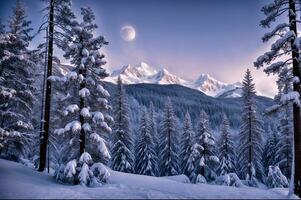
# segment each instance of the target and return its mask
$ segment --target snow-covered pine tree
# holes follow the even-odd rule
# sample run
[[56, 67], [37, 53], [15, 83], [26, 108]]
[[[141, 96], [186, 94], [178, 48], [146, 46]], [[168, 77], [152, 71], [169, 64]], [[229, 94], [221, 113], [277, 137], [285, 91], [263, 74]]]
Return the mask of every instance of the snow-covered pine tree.
[[293, 161], [293, 133], [292, 112], [292, 107], [287, 105], [283, 107], [279, 110], [281, 111], [278, 116], [279, 123], [278, 124], [279, 135], [279, 139], [276, 145], [275, 160], [276, 163], [279, 167], [284, 175], [289, 179], [291, 179], [291, 173]]
[[41, 0], [46, 3], [46, 7], [43, 10], [47, 12], [44, 18], [48, 20], [42, 24], [39, 31], [46, 30], [46, 42], [40, 45], [40, 48], [46, 47], [45, 48], [47, 60], [47, 66], [45, 62], [46, 71], [45, 69], [46, 74], [44, 75], [45, 79], [43, 85], [43, 97], [41, 105], [42, 109], [41, 127], [40, 146], [40, 156], [39, 171], [43, 171], [46, 165], [46, 155], [47, 149], [49, 150], [48, 144], [50, 139], [49, 138], [50, 121], [51, 101], [52, 96], [51, 95], [52, 87], [51, 82], [48, 78], [52, 75], [53, 60], [54, 50], [54, 44], [61, 49], [65, 39], [69, 40], [73, 36], [72, 34], [71, 27], [74, 22], [75, 16], [71, 10], [71, 0]]
[[129, 115], [129, 107], [125, 90], [120, 77], [119, 76], [117, 86], [117, 91], [115, 99], [114, 114], [114, 119], [115, 121], [112, 138], [113, 144], [111, 151], [112, 155], [112, 169], [118, 171], [129, 173], [134, 173], [134, 163], [133, 148], [134, 150], [133, 141], [133, 136], [131, 131]]
[[247, 69], [243, 82], [243, 103], [242, 118], [242, 122], [239, 134], [239, 139], [238, 150], [239, 148], [238, 156], [238, 160], [239, 170], [241, 178], [246, 178], [251, 185], [256, 183], [257, 179], [262, 180], [264, 174], [263, 171], [262, 155], [263, 149], [263, 136], [262, 121], [258, 117], [256, 111], [256, 105], [255, 96], [256, 94], [255, 89], [255, 85], [249, 69]]
[[197, 144], [195, 144], [194, 140], [195, 134], [193, 130], [192, 125], [191, 118], [188, 112], [185, 115], [184, 123], [183, 128], [183, 133], [181, 136], [181, 152], [180, 156], [181, 160], [181, 169], [182, 173], [186, 175], [190, 180], [191, 182], [195, 182], [196, 180], [196, 175], [195, 164], [198, 153]]
[[153, 102], [150, 102], [149, 111], [149, 119], [150, 133], [153, 137], [154, 143], [155, 154], [157, 163], [156, 164], [156, 174], [154, 175], [158, 176], [159, 174], [158, 157], [160, 152], [159, 151], [159, 144], [158, 140], [159, 140], [158, 136], [157, 127], [155, 112], [155, 108], [154, 107]]
[[150, 131], [150, 121], [146, 112], [146, 110], [143, 110], [141, 114], [139, 131], [137, 147], [136, 159], [136, 167], [135, 169], [136, 173], [145, 175], [154, 176], [158, 173], [156, 171], [157, 169], [157, 159], [155, 150], [154, 137]]
[[[260, 22], [261, 26], [265, 28], [270, 28], [273, 22], [281, 22], [274, 26], [273, 30], [265, 34], [262, 38], [263, 42], [267, 42], [272, 41], [271, 49], [263, 55], [257, 58], [253, 65], [257, 68], [265, 67], [264, 71], [268, 74], [277, 74], [279, 78], [277, 82], [280, 93], [280, 101], [278, 102], [279, 106], [274, 106], [275, 109], [280, 107], [289, 103], [293, 103], [294, 140], [294, 162], [295, 164], [294, 169], [295, 173], [294, 180], [294, 190], [297, 195], [301, 196], [301, 111], [300, 107], [301, 87], [301, 72], [299, 59], [300, 55], [299, 51], [301, 46], [300, 37], [298, 36], [297, 23], [300, 23], [297, 12], [300, 13], [301, 4], [299, 0], [275, 0], [262, 8], [263, 13], [266, 15], [265, 19]], [[293, 91], [286, 92], [284, 86], [288, 81], [293, 87]]]
[[268, 175], [266, 181], [266, 185], [270, 188], [284, 188], [289, 186], [287, 178], [283, 175], [279, 167], [277, 166], [269, 166], [268, 171]]
[[276, 164], [276, 159], [277, 153], [276, 155], [277, 149], [277, 147], [276, 146], [279, 141], [278, 135], [276, 131], [272, 130], [270, 124], [268, 127], [266, 143], [265, 142], [264, 155], [264, 164], [265, 174], [268, 174], [269, 166], [275, 166]]
[[223, 117], [221, 129], [220, 139], [219, 146], [220, 144], [219, 151], [220, 165], [218, 169], [218, 175], [223, 175], [236, 172], [235, 167], [235, 159], [234, 144], [232, 136], [230, 130], [230, 123], [226, 115], [224, 113]]
[[16, 5], [9, 23], [9, 30], [1, 35], [0, 45], [1, 47], [0, 56], [0, 135], [5, 136], [0, 139], [6, 141], [1, 145], [5, 147], [1, 152], [1, 156], [14, 160], [19, 160], [26, 145], [25, 145], [29, 140], [33, 130], [32, 119], [32, 109], [35, 99], [33, 92], [35, 89], [33, 86], [35, 70], [37, 61], [36, 52], [37, 51], [29, 50], [29, 44], [32, 39], [30, 35], [31, 30], [30, 25], [31, 22], [27, 20], [25, 10], [20, 1], [17, 1]]
[[[83, 7], [81, 11], [83, 21], [72, 28], [73, 38], [65, 47], [65, 56], [67, 59], [71, 59], [71, 62], [74, 66], [74, 70], [70, 72], [63, 78], [54, 76], [48, 78], [52, 81], [59, 81], [71, 87], [70, 93], [75, 96], [72, 98], [63, 98], [63, 100], [68, 100], [69, 105], [63, 110], [64, 117], [70, 121], [62, 128], [54, 130], [56, 134], [60, 135], [68, 132], [73, 136], [70, 142], [72, 144], [77, 144], [77, 154], [74, 159], [77, 159], [87, 151], [91, 152], [96, 151], [99, 156], [105, 160], [111, 158], [103, 135], [110, 133], [111, 129], [109, 126], [113, 121], [112, 117], [107, 113], [110, 109], [107, 99], [109, 97], [109, 93], [103, 87], [102, 79], [108, 75], [103, 67], [105, 63], [104, 59], [104, 55], [99, 52], [102, 46], [107, 44], [103, 36], [95, 36], [94, 34], [97, 27], [94, 23], [95, 17], [92, 9], [88, 7]], [[86, 145], [86, 141], [89, 141], [89, 145]]]
[[178, 140], [178, 132], [176, 126], [176, 120], [170, 98], [168, 98], [166, 103], [165, 105], [164, 114], [160, 127], [160, 172], [161, 176], [167, 176], [178, 175], [180, 170], [179, 168], [178, 145], [179, 145]]
[[216, 170], [219, 164], [219, 160], [217, 156], [217, 149], [214, 136], [212, 134], [209, 123], [209, 118], [206, 112], [202, 110], [200, 114], [197, 130], [196, 135], [196, 140], [198, 145], [202, 147], [200, 151], [197, 159], [196, 166], [197, 174], [199, 174], [203, 176], [207, 181], [211, 181], [215, 180], [216, 176]]

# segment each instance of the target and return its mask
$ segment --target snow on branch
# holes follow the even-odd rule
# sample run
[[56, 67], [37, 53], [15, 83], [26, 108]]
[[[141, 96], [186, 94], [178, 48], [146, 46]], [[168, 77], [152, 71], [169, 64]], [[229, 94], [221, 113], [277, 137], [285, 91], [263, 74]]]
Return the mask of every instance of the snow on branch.
[[284, 31], [286, 31], [284, 30], [290, 26], [286, 23], [282, 23], [282, 24], [277, 25], [271, 32], [267, 33], [262, 37], [262, 41], [264, 42], [268, 42], [271, 38], [278, 34], [279, 34]]
[[[275, 1], [267, 5], [262, 7], [261, 11], [267, 16], [266, 19], [262, 20], [259, 24], [265, 28], [269, 28], [271, 23], [277, 20], [276, 19], [276, 18], [289, 10], [288, 7], [288, 2], [285, 2], [285, 0], [275, 0]], [[285, 6], [287, 7], [282, 7]]]
[[91, 127], [89, 123], [84, 123], [82, 127], [85, 131], [86, 132], [87, 132], [91, 131]]
[[97, 91], [98, 91], [105, 97], [110, 97], [110, 95], [108, 91], [104, 89], [102, 85], [97, 85]]
[[84, 152], [80, 157], [79, 162], [84, 163], [88, 163], [93, 160], [92, 159], [92, 158], [90, 154], [86, 152]]
[[294, 91], [293, 91], [291, 92], [290, 92], [286, 94], [282, 94], [281, 97], [280, 101], [283, 103], [292, 102], [299, 106], [299, 108], [301, 104], [300, 103], [300, 96], [298, 92]]
[[69, 161], [66, 166], [64, 172], [65, 176], [71, 178], [76, 174], [76, 169], [77, 163], [75, 159], [70, 161]]
[[92, 121], [96, 124], [98, 124], [100, 122], [104, 121], [104, 117], [102, 113], [100, 112], [95, 112], [94, 114], [93, 112], [93, 117]]
[[88, 108], [82, 108], [81, 113], [80, 111], [80, 115], [82, 115], [84, 117], [91, 117], [91, 115]]
[[293, 31], [289, 31], [281, 38], [277, 40], [276, 41], [276, 42], [272, 44], [271, 49], [271, 51], [267, 52], [263, 55], [257, 58], [258, 59], [254, 62], [254, 66], [257, 68], [259, 68], [263, 66], [264, 64], [269, 63], [278, 56], [277, 54], [281, 49], [282, 48], [289, 42], [290, 42], [290, 40], [295, 38], [296, 36], [294, 32]]
[[292, 31], [288, 31], [283, 37], [279, 39], [273, 44], [272, 43], [271, 50], [275, 51], [279, 51], [285, 44], [291, 41], [292, 38], [293, 40], [296, 36], [294, 32]]
[[279, 73], [279, 72], [281, 69], [283, 67], [287, 65], [287, 61], [283, 62], [284, 61], [281, 61], [274, 63], [264, 69], [264, 72], [268, 74], [272, 74], [270, 73], [274, 74]]
[[12, 89], [13, 88], [8, 88], [1, 86], [0, 87], [0, 96], [4, 97], [2, 98], [7, 98], [9, 99], [13, 97], [16, 93], [16, 90]]
[[79, 109], [78, 105], [76, 104], [71, 104], [70, 106], [69, 104], [63, 112], [63, 115], [66, 116], [71, 113], [74, 113], [78, 111]]
[[83, 88], [79, 91], [79, 95], [82, 99], [83, 98], [90, 96], [90, 92], [89, 89], [85, 88]]
[[69, 131], [71, 129], [73, 133], [79, 132], [81, 129], [81, 123], [78, 121], [74, 121], [66, 125], [65, 130]]

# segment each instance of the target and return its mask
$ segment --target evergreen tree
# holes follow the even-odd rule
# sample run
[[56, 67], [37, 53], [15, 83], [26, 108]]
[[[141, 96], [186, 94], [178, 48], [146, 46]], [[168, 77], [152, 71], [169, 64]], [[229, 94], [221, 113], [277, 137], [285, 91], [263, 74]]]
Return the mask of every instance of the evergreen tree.
[[[101, 161], [109, 160], [110, 156], [107, 146], [107, 142], [103, 136], [111, 132], [109, 125], [113, 122], [113, 118], [108, 113], [110, 109], [107, 99], [110, 96], [107, 90], [104, 89], [102, 79], [108, 75], [103, 67], [106, 62], [104, 60], [104, 55], [99, 52], [102, 46], [107, 44], [103, 36], [95, 36], [94, 33], [97, 27], [94, 23], [95, 17], [93, 12], [90, 7], [85, 7], [80, 10], [83, 21], [72, 28], [73, 38], [65, 47], [65, 57], [71, 61], [75, 68], [63, 77], [52, 76], [48, 78], [53, 82], [65, 85], [69, 88], [68, 96], [62, 99], [66, 105], [62, 111], [63, 118], [68, 122], [65, 126], [54, 131], [57, 135], [61, 135], [65, 133], [70, 133], [70, 139], [69, 143], [74, 146], [75, 154], [68, 159], [77, 159], [86, 151], [97, 154]], [[86, 146], [86, 141], [91, 142]]]
[[172, 104], [170, 99], [168, 98], [165, 106], [164, 113], [160, 129], [160, 171], [161, 176], [168, 176], [177, 175], [179, 174], [178, 151], [178, 134], [176, 126], [176, 120], [173, 109]]
[[216, 168], [217, 168], [219, 164], [219, 160], [217, 156], [215, 139], [211, 132], [209, 123], [209, 119], [207, 114], [205, 111], [201, 111], [196, 136], [196, 140], [199, 146], [203, 147], [202, 148], [198, 156], [198, 160], [196, 168], [197, 170], [197, 174], [199, 174], [203, 176], [207, 181], [210, 181], [215, 180], [216, 176]]
[[292, 110], [290, 106], [286, 106], [280, 109], [283, 111], [281, 113], [280, 111], [278, 127], [279, 131], [279, 140], [276, 145], [275, 150], [275, 161], [285, 176], [289, 179], [291, 178], [291, 173], [293, 161], [293, 131], [292, 114]]
[[230, 124], [228, 119], [226, 115], [224, 113], [223, 118], [221, 130], [221, 135], [219, 152], [220, 164], [218, 171], [219, 176], [220, 175], [223, 175], [236, 172], [235, 167], [235, 162], [234, 145], [232, 136], [229, 129], [230, 129]]
[[279, 167], [277, 166], [269, 166], [267, 179], [266, 180], [266, 185], [270, 188], [284, 188], [289, 186], [287, 178], [283, 175]]
[[1, 46], [0, 55], [0, 135], [1, 147], [5, 149], [1, 151], [1, 155], [9, 159], [15, 160], [19, 160], [20, 156], [24, 153], [24, 149], [30, 141], [33, 128], [32, 119], [32, 110], [35, 100], [33, 93], [35, 89], [33, 85], [37, 59], [36, 51], [29, 50], [28, 46], [33, 37], [29, 35], [31, 31], [30, 24], [31, 22], [27, 20], [25, 10], [20, 1], [17, 1], [15, 8], [13, 10], [13, 14], [9, 23], [9, 30], [5, 33], [1, 33], [0, 48]]
[[267, 133], [267, 138], [264, 151], [264, 162], [265, 174], [267, 174], [269, 169], [269, 166], [275, 166], [276, 164], [277, 148], [276, 146], [278, 142], [278, 138], [279, 139], [276, 131], [274, 131], [271, 129], [271, 125], [270, 127], [269, 125]]
[[46, 30], [46, 42], [40, 45], [40, 49], [41, 48], [45, 47], [47, 64], [47, 66], [45, 62], [45, 68], [43, 86], [41, 120], [40, 149], [40, 156], [39, 171], [43, 171], [46, 165], [46, 157], [47, 147], [50, 140], [49, 138], [50, 122], [51, 101], [51, 97], [52, 87], [50, 79], [48, 78], [52, 76], [52, 70], [54, 50], [54, 44], [61, 49], [64, 44], [63, 40], [70, 40], [73, 35], [71, 29], [75, 16], [71, 10], [71, 0], [43, 0], [47, 5], [44, 9], [44, 11], [47, 11], [46, 16], [47, 21], [42, 24], [39, 31]]
[[111, 152], [112, 152], [112, 169], [118, 171], [129, 173], [133, 173], [134, 171], [133, 143], [133, 138], [130, 126], [129, 111], [129, 106], [127, 100], [127, 96], [120, 77], [118, 77], [117, 92], [115, 99], [114, 116], [115, 121], [113, 137], [113, 144]]
[[240, 129], [239, 138], [239, 149], [238, 158], [239, 170], [241, 178], [245, 178], [250, 181], [250, 184], [256, 184], [257, 177], [260, 181], [263, 177], [263, 170], [262, 155], [263, 149], [262, 145], [263, 141], [263, 136], [262, 121], [258, 119], [256, 111], [255, 91], [255, 87], [251, 73], [249, 69], [247, 69], [243, 82], [243, 101], [242, 120], [242, 124]]
[[[156, 121], [155, 110], [153, 103], [154, 102], [150, 102], [149, 111], [149, 118], [150, 134], [152, 135], [154, 142], [155, 155], [157, 162], [158, 162], [159, 153], [159, 147], [157, 127]], [[159, 175], [158, 163], [156, 165], [156, 176]]]
[[145, 110], [143, 110], [141, 115], [140, 122], [138, 141], [137, 147], [136, 162], [136, 173], [145, 175], [154, 176], [158, 173], [156, 171], [157, 169], [157, 159], [155, 150], [154, 137], [151, 133], [150, 130], [149, 120], [147, 116], [147, 114]]
[[192, 125], [190, 116], [188, 112], [185, 115], [183, 130], [183, 133], [181, 139], [181, 152], [180, 157], [182, 162], [181, 163], [181, 169], [183, 174], [187, 175], [188, 178], [189, 176], [190, 181], [194, 182], [196, 179], [195, 167], [196, 157], [198, 154], [197, 144], [194, 143], [194, 138], [195, 134], [192, 128]]
[[[294, 156], [295, 164], [294, 169], [295, 173], [294, 180], [294, 192], [301, 197], [301, 107], [300, 99], [301, 95], [301, 72], [299, 59], [300, 57], [300, 40], [297, 29], [300, 17], [298, 14], [301, 7], [300, 1], [292, 0], [275, 0], [262, 8], [262, 12], [266, 15], [265, 19], [260, 22], [261, 26], [265, 28], [270, 28], [274, 22], [285, 20], [284, 22], [274, 25], [272, 31], [265, 34], [262, 39], [265, 42], [273, 41], [271, 46], [271, 50], [258, 57], [254, 64], [256, 68], [265, 67], [264, 71], [268, 74], [277, 74], [278, 76], [277, 84], [280, 91], [280, 100], [277, 105], [272, 108], [276, 111], [281, 107], [288, 104], [293, 103], [294, 146]], [[286, 91], [285, 86], [288, 82], [294, 91]]]

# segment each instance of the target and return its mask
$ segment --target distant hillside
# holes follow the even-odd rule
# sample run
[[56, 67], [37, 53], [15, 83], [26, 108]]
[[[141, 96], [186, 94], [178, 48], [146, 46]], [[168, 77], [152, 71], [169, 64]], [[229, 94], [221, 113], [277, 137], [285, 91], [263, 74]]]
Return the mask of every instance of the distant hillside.
[[[211, 127], [214, 129], [218, 129], [221, 123], [222, 117], [222, 113], [224, 113], [229, 117], [231, 125], [233, 129], [238, 129], [240, 124], [242, 104], [242, 98], [214, 98], [206, 95], [199, 91], [178, 85], [169, 85], [147, 84], [134, 84], [125, 86], [127, 93], [129, 96], [132, 111], [136, 114], [140, 112], [140, 108], [132, 104], [137, 104], [148, 107], [151, 100], [154, 104], [158, 115], [162, 114], [163, 109], [167, 98], [170, 97], [174, 107], [175, 112], [180, 121], [184, 118], [186, 111], [188, 111], [191, 115], [194, 126], [201, 110], [205, 110], [209, 115], [211, 123]], [[258, 112], [262, 113], [265, 109], [273, 104], [273, 100], [266, 97], [260, 96], [256, 97], [258, 108]], [[107, 83], [107, 87], [113, 98], [115, 93], [115, 85], [111, 83]]]

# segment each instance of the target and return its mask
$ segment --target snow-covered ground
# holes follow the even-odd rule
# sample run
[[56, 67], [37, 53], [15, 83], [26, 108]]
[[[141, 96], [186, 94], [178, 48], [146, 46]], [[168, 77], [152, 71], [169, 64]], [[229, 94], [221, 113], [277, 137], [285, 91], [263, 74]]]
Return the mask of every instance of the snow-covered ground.
[[[252, 199], [256, 198], [273, 199], [280, 199], [287, 198], [287, 189], [273, 189], [267, 190], [248, 187], [239, 188], [224, 186], [201, 184], [196, 185], [184, 183], [186, 179], [180, 176], [176, 177], [160, 178], [129, 174], [112, 171], [110, 171], [111, 175], [108, 184], [98, 188], [90, 188], [81, 186], [63, 185], [56, 182], [52, 177], [45, 173], [40, 173], [33, 170], [20, 164], [0, 159], [0, 198], [86, 198], [126, 198], [130, 199], [135, 198], [207, 198], [239, 199], [244, 198]], [[297, 198], [293, 196], [289, 198]]]

